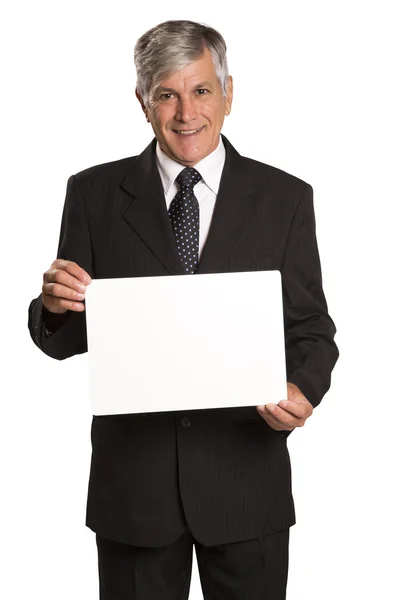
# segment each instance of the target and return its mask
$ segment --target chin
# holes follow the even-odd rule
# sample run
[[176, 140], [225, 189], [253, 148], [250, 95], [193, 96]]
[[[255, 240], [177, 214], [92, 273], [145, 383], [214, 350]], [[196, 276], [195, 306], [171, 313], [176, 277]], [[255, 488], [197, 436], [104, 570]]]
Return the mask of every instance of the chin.
[[178, 162], [193, 163], [199, 162], [203, 157], [203, 153], [197, 152], [182, 152], [182, 149], [174, 149], [174, 151], [170, 153], [171, 157]]

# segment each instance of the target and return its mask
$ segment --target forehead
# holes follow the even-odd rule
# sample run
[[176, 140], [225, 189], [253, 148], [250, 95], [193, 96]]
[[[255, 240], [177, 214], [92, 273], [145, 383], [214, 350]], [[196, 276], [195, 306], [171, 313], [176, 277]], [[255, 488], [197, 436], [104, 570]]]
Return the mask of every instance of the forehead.
[[160, 87], [166, 87], [185, 86], [205, 81], [215, 84], [217, 82], [217, 78], [211, 53], [207, 47], [201, 56], [196, 60], [190, 63], [181, 69], [167, 75], [160, 83]]

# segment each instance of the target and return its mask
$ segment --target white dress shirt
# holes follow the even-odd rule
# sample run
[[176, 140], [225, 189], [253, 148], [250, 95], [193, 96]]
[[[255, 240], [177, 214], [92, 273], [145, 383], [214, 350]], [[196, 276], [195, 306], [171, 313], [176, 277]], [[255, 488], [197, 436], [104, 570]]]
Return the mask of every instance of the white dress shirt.
[[[217, 148], [203, 159], [197, 163], [194, 167], [200, 174], [202, 178], [194, 188], [194, 193], [199, 203], [199, 260], [209, 230], [216, 199], [219, 187], [226, 154], [224, 145], [220, 136], [219, 144]], [[186, 167], [168, 157], [161, 149], [157, 141], [156, 148], [156, 160], [164, 190], [167, 208], [168, 211], [171, 202], [179, 190], [176, 180], [177, 175]]]

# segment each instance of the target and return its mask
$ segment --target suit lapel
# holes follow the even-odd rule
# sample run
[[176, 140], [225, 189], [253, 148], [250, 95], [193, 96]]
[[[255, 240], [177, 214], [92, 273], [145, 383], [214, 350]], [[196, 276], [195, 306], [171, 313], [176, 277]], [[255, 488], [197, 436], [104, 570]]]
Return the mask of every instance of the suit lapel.
[[[242, 158], [226, 138], [222, 136], [226, 151], [226, 158], [208, 236], [201, 254], [197, 273], [217, 272], [232, 253], [256, 218], [257, 210], [257, 193], [260, 187], [255, 178], [250, 175], [246, 169], [248, 162]], [[153, 139], [144, 152], [137, 157], [131, 169], [125, 176], [120, 187], [130, 195], [133, 199], [123, 216], [126, 221], [159, 260], [170, 274], [179, 275], [185, 272], [176, 249], [176, 243], [168, 215], [162, 183], [156, 164], [155, 148], [157, 140]]]
[[125, 176], [121, 184], [122, 189], [132, 196], [133, 200], [123, 216], [126, 221], [164, 266], [170, 274], [186, 274], [176, 249], [176, 244], [167, 210], [164, 192], [160, 176], [157, 168], [155, 151], [156, 141], [155, 138], [143, 152], [137, 157], [132, 168]]
[[246, 168], [248, 164], [233, 147], [225, 136], [221, 136], [226, 150], [226, 157], [209, 231], [200, 259], [197, 273], [217, 272], [230, 256], [255, 219], [257, 211], [257, 193], [259, 186], [255, 178], [251, 176]]

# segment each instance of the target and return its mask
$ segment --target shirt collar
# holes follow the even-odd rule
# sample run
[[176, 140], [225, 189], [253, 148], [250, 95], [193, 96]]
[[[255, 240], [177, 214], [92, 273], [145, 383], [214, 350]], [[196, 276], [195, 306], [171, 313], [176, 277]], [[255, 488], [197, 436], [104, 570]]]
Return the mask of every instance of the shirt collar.
[[[220, 135], [218, 147], [216, 149], [196, 164], [194, 167], [201, 175], [203, 180], [213, 193], [217, 194], [219, 189], [220, 181], [225, 160], [226, 151]], [[171, 187], [184, 166], [167, 156], [161, 149], [157, 140], [156, 149], [156, 160], [166, 197]]]

